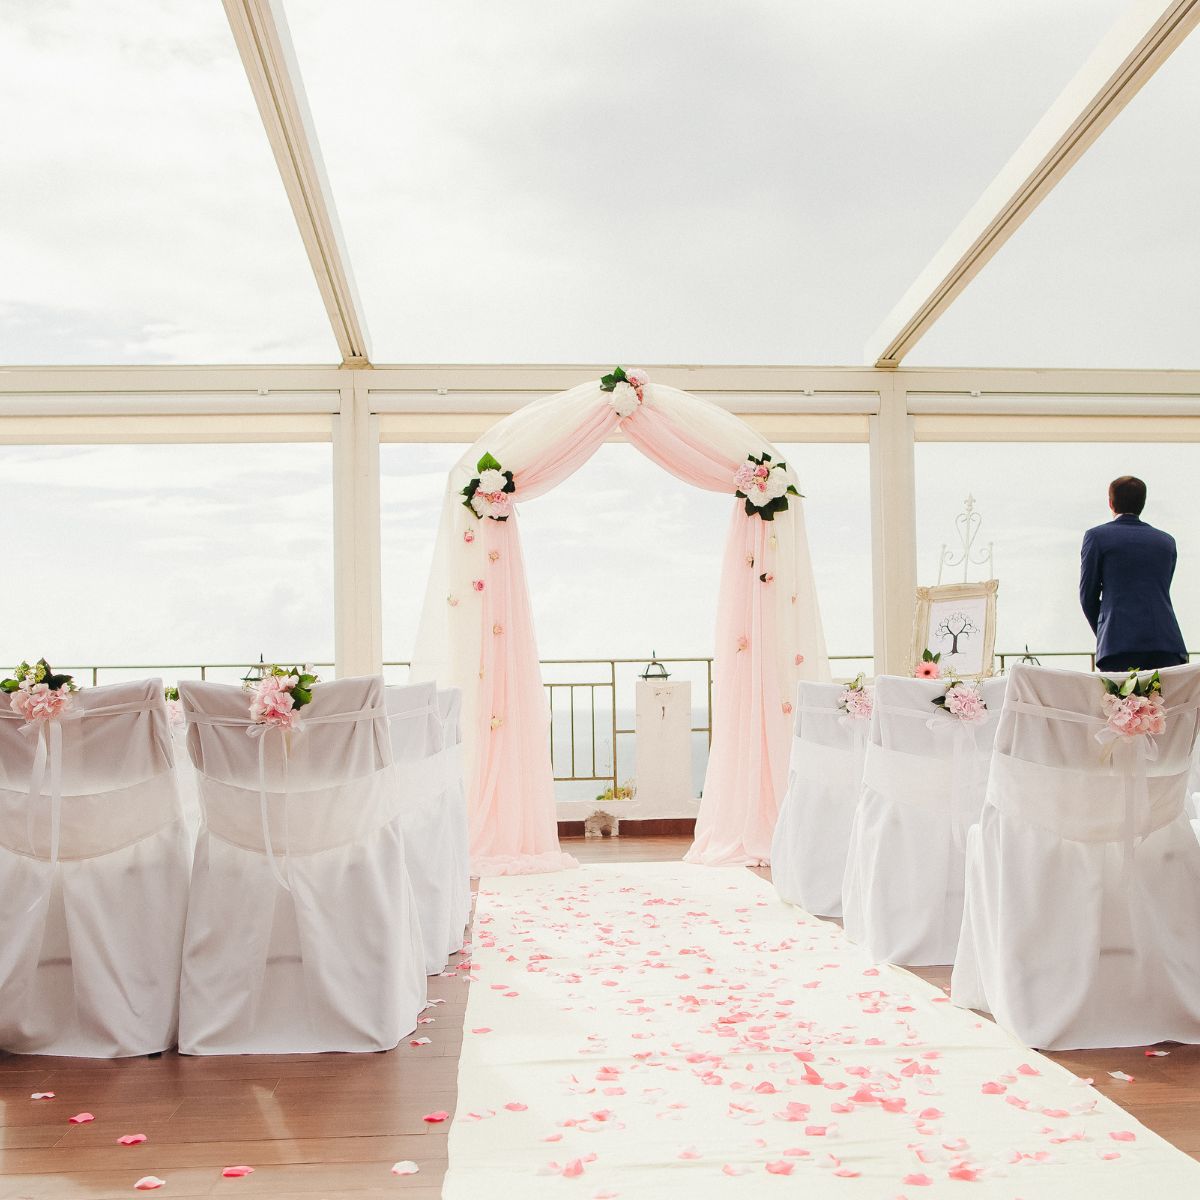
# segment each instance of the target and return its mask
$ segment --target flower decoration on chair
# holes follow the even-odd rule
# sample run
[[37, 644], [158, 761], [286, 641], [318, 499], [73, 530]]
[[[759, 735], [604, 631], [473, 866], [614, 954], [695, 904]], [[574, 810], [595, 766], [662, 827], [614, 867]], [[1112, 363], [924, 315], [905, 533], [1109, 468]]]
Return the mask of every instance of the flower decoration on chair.
[[944, 695], [933, 699], [930, 703], [966, 724], [979, 724], [987, 719], [988, 710], [977, 685], [953, 678], [947, 685]]
[[786, 462], [773, 463], [770, 455], [765, 453], [758, 457], [749, 454], [746, 462], [735, 472], [734, 479], [737, 497], [744, 500], [746, 515], [757, 516], [766, 521], [773, 521], [776, 514], [787, 510], [789, 506], [789, 496], [802, 496], [795, 486], [789, 482]]
[[29, 722], [50, 720], [59, 717], [71, 705], [71, 694], [78, 690], [72, 676], [54, 672], [46, 660], [42, 657], [32, 666], [24, 660], [15, 668], [14, 677], [0, 681], [0, 691], [10, 697], [10, 708]]
[[609, 394], [609, 403], [621, 420], [632, 415], [645, 400], [646, 390], [649, 385], [649, 377], [645, 371], [635, 368], [627, 371], [618, 365], [611, 373], [602, 377], [600, 383], [601, 390]]
[[1117, 737], [1130, 738], [1144, 735], [1157, 736], [1164, 732], [1166, 720], [1160, 673], [1156, 671], [1142, 679], [1134, 669], [1124, 681], [1117, 681], [1101, 676], [1101, 682], [1105, 690], [1102, 705], [1108, 729]]
[[500, 521], [507, 521], [512, 512], [513, 497], [516, 490], [512, 472], [504, 470], [499, 461], [486, 452], [477, 463], [477, 474], [462, 491], [464, 505], [477, 517]]
[[173, 727], [182, 727], [185, 723], [185, 717], [182, 708], [178, 686], [164, 688], [164, 697], [168, 714], [169, 722]]
[[265, 668], [264, 678], [247, 686], [251, 694], [250, 713], [252, 724], [249, 731], [252, 735], [260, 731], [257, 727], [270, 726], [289, 731], [296, 728], [300, 709], [312, 701], [312, 690], [319, 678], [310, 667], [283, 667], [271, 665]]
[[921, 658], [914, 671], [914, 678], [937, 679], [941, 676], [940, 662], [941, 652], [934, 654], [927, 648], [923, 650]]
[[873, 712], [873, 699], [864, 682], [864, 674], [860, 672], [846, 687], [837, 701], [837, 708], [856, 720], [870, 719]]

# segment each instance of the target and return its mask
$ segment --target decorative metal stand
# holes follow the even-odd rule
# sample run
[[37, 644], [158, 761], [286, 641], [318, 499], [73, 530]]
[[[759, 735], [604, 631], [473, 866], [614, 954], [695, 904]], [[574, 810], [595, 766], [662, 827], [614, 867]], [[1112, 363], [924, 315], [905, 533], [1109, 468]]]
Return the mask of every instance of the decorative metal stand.
[[981, 515], [975, 511], [975, 499], [969, 493], [964, 502], [964, 510], [954, 519], [960, 545], [957, 550], [943, 544], [939, 554], [938, 585], [942, 583], [943, 573], [946, 568], [956, 569], [962, 566], [962, 583], [968, 583], [971, 566], [985, 567], [983, 580], [994, 578], [994, 543], [989, 542], [985, 551], [975, 552], [975, 546], [982, 520]]

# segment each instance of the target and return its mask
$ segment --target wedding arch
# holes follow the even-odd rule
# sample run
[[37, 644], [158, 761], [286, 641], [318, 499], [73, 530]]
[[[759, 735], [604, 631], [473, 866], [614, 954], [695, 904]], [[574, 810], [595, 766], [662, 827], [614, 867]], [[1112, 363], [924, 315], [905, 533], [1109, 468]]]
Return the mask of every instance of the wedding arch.
[[515, 503], [542, 495], [580, 468], [608, 438], [617, 433], [667, 471], [689, 484], [736, 497], [724, 553], [716, 626], [712, 742], [690, 861], [714, 865], [767, 862], [774, 823], [786, 783], [792, 702], [797, 679], [829, 677], [797, 477], [769, 443], [738, 417], [702, 398], [648, 381], [643, 371], [617, 369], [602, 379], [531, 403], [493, 426], [451, 470], [414, 656], [412, 677], [462, 689], [473, 873], [488, 875], [555, 870], [575, 863], [559, 846], [548, 736], [550, 716], [540, 671]]

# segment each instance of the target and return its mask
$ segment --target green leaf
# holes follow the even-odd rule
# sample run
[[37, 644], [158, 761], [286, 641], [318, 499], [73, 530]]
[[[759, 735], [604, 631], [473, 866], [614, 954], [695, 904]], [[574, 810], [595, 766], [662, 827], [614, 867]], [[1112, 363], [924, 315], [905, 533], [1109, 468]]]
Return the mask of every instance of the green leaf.
[[18, 690], [19, 684], [17, 680], [11, 678], [0, 681], [0, 691], [10, 694]]
[[493, 456], [489, 453], [485, 452], [476, 465], [479, 472], [487, 470], [501, 470], [501, 463]]
[[1136, 674], [1132, 674], [1120, 687], [1119, 694], [1122, 697], [1127, 697], [1136, 690], [1137, 682], [1137, 678]]

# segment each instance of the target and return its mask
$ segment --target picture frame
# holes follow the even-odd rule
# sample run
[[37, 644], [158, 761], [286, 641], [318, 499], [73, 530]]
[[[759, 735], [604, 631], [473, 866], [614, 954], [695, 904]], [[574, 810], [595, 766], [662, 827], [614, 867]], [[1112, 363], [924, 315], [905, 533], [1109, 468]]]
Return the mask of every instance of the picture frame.
[[995, 578], [977, 583], [961, 583], [916, 588], [916, 609], [910, 664], [911, 674], [927, 649], [933, 654], [941, 654], [940, 665], [943, 674], [954, 674], [961, 678], [977, 680], [993, 676], [996, 621], [996, 604], [999, 581]]

